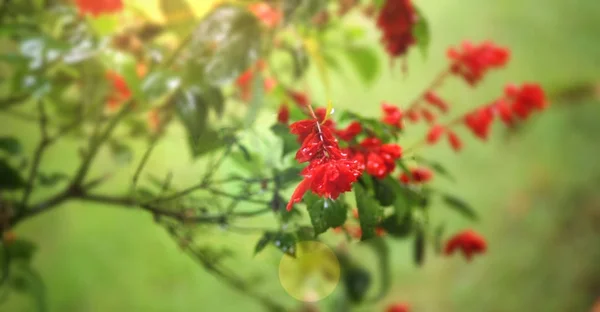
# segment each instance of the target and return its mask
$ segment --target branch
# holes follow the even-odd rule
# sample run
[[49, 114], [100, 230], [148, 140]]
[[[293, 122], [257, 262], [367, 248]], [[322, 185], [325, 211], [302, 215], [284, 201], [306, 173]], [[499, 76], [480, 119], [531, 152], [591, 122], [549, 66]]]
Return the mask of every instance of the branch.
[[32, 165], [30, 170], [28, 179], [21, 204], [22, 208], [18, 213], [21, 214], [29, 199], [33, 189], [37, 175], [41, 159], [46, 149], [50, 143], [50, 139], [48, 135], [47, 127], [48, 121], [47, 114], [43, 103], [40, 99], [38, 102], [38, 108], [40, 115], [39, 120], [39, 124], [41, 135], [41, 139], [35, 151]]
[[412, 101], [405, 111], [406, 112], [412, 111], [412, 110], [416, 109], [425, 97], [425, 96], [428, 92], [433, 90], [441, 86], [443, 82], [451, 73], [449, 69], [445, 69], [434, 78], [434, 79], [427, 88], [425, 88], [423, 92], [416, 98]]

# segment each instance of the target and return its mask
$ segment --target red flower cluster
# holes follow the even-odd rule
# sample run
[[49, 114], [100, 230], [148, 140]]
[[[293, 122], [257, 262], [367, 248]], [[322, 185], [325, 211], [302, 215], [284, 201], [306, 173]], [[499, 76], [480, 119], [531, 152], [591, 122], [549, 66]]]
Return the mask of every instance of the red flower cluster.
[[123, 10], [123, 0], [75, 0], [75, 2], [81, 15], [90, 14], [96, 17], [102, 14], [109, 14], [118, 12]]
[[[263, 60], [259, 60], [256, 64], [255, 68], [251, 68], [242, 73], [236, 80], [236, 84], [240, 91], [240, 96], [243, 101], [247, 102], [251, 99], [252, 93], [252, 80], [253, 82], [255, 72], [264, 70], [266, 66]], [[277, 84], [275, 80], [267, 77], [263, 82], [265, 92], [270, 92]]]
[[400, 109], [397, 107], [386, 102], [383, 102], [381, 105], [382, 110], [384, 114], [382, 121], [384, 123], [395, 127], [399, 129], [402, 129], [402, 119], [403, 115]]
[[511, 125], [515, 116], [522, 120], [526, 120], [534, 110], [540, 111], [545, 109], [547, 105], [546, 97], [542, 88], [537, 84], [525, 83], [519, 87], [512, 85], [508, 85], [505, 89], [506, 100], [499, 101], [497, 108], [502, 119], [504, 121], [509, 125]]
[[409, 46], [415, 44], [416, 40], [413, 34], [413, 28], [418, 18], [417, 14], [410, 0], [386, 0], [379, 14], [377, 21], [377, 26], [383, 32], [382, 40], [388, 53], [392, 57], [396, 57], [405, 54]]
[[110, 81], [112, 88], [107, 101], [107, 107], [109, 111], [113, 111], [117, 109], [125, 102], [131, 98], [132, 93], [123, 77], [117, 73], [113, 71], [108, 71], [106, 74], [106, 78]]
[[467, 260], [470, 261], [473, 255], [477, 253], [484, 253], [487, 248], [487, 244], [484, 238], [474, 231], [472, 230], [466, 230], [457, 234], [447, 241], [444, 252], [447, 255], [452, 255], [457, 249], [461, 251]]
[[395, 303], [390, 305], [389, 305], [386, 310], [386, 312], [410, 312], [410, 306], [406, 303]]
[[402, 173], [399, 178], [401, 182], [406, 183], [425, 183], [430, 181], [433, 177], [433, 173], [428, 169], [423, 167], [418, 167], [420, 168], [415, 168], [411, 169], [411, 172], [410, 176], [406, 173]]
[[287, 104], [282, 104], [279, 108], [277, 116], [277, 119], [279, 123], [286, 124], [289, 122], [290, 112], [289, 108]]
[[335, 133], [341, 140], [346, 141], [352, 141], [356, 136], [362, 132], [362, 125], [357, 121], [352, 121], [345, 129], [337, 130], [336, 129]]
[[402, 156], [402, 148], [396, 144], [384, 144], [377, 138], [366, 138], [356, 147], [351, 147], [349, 150], [352, 159], [356, 160], [365, 169], [367, 173], [381, 180], [394, 171], [396, 165], [395, 161]]
[[452, 47], [448, 50], [447, 54], [453, 63], [451, 65], [451, 72], [464, 78], [470, 85], [476, 85], [490, 69], [503, 67], [508, 62], [510, 55], [509, 50], [505, 48], [496, 46], [493, 42], [484, 42], [478, 45], [474, 45], [468, 41], [464, 41], [459, 49]]
[[332, 127], [328, 126], [326, 122], [321, 123], [318, 119], [324, 119], [325, 116], [319, 118], [315, 115], [312, 120], [304, 120], [296, 122], [290, 125], [291, 133], [297, 136], [299, 141], [303, 143], [296, 154], [296, 160], [301, 163], [304, 162], [309, 162], [308, 166], [304, 168], [301, 174], [304, 178], [296, 188], [287, 206], [287, 210], [291, 210], [294, 203], [301, 201], [304, 194], [309, 190], [321, 197], [336, 199], [341, 193], [350, 191], [354, 182], [356, 182], [362, 173], [361, 165], [355, 160], [348, 159], [348, 155], [342, 152], [335, 137], [334, 138]]
[[492, 123], [494, 119], [493, 104], [487, 106], [481, 107], [465, 115], [464, 123], [473, 133], [474, 135], [483, 140], [485, 140], [488, 138]]
[[259, 2], [249, 6], [249, 10], [264, 24], [268, 27], [272, 28], [279, 24], [283, 18], [283, 13], [275, 9], [268, 4], [264, 2]]
[[434, 92], [432, 91], [428, 91], [427, 93], [426, 91], [424, 98], [426, 102], [437, 108], [443, 113], [444, 113], [448, 112], [449, 108], [448, 104], [442, 99]]

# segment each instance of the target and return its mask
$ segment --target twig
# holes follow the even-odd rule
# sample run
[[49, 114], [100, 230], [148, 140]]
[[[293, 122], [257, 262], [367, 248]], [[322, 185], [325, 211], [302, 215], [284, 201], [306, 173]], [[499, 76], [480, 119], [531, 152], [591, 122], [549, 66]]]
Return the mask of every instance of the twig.
[[[39, 120], [39, 124], [41, 136], [41, 139], [34, 153], [33, 162], [30, 170], [28, 179], [26, 187], [21, 204], [22, 207], [26, 206], [32, 192], [34, 186], [42, 156], [49, 145], [50, 141], [48, 134], [47, 127], [48, 120], [46, 111], [43, 103], [40, 99], [38, 102], [38, 108], [40, 115]], [[23, 212], [23, 208], [17, 213], [19, 214]]]
[[[450, 74], [451, 73], [449, 69], [445, 69], [434, 78], [434, 79], [427, 88], [425, 88], [423, 92], [416, 98], [412, 101], [405, 111], [408, 112], [414, 110], [422, 101], [427, 93], [439, 87], [440, 87], [443, 82]], [[405, 116], [407, 115], [402, 115]]]
[[136, 186], [142, 171], [150, 157], [157, 143], [159, 135], [153, 137], [148, 148], [146, 150], [138, 166], [137, 167], [132, 179], [133, 187], [135, 187]]

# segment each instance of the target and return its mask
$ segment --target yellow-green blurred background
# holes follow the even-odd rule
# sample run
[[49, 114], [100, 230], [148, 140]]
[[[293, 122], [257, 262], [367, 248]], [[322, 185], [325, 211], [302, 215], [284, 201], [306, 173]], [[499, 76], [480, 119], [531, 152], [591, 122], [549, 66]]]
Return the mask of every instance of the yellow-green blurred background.
[[[471, 224], [440, 206], [434, 206], [434, 220], [448, 219], [446, 226], [451, 233], [470, 226], [482, 233], [490, 244], [487, 254], [468, 264], [461, 258], [429, 258], [424, 268], [413, 267], [410, 243], [393, 242], [393, 289], [381, 305], [359, 308], [365, 311], [380, 311], [388, 302], [408, 301], [415, 311], [496, 311], [500, 312], [543, 311], [569, 312], [590, 311], [600, 292], [600, 89], [581, 96], [557, 97], [569, 89], [600, 84], [600, 0], [414, 0], [430, 21], [433, 40], [426, 60], [415, 50], [408, 56], [408, 72], [403, 75], [398, 66], [392, 71], [386, 67], [375, 84], [365, 88], [353, 74], [332, 76], [332, 97], [338, 110], [349, 109], [377, 117], [381, 100], [404, 104], [419, 92], [446, 63], [445, 49], [465, 39], [478, 40], [489, 39], [511, 48], [512, 60], [507, 69], [490, 74], [478, 88], [472, 89], [460, 81], [450, 81], [441, 92], [458, 113], [498, 97], [505, 82], [539, 81], [551, 96], [551, 107], [531, 120], [516, 133], [510, 133], [498, 123], [489, 142], [482, 143], [463, 130], [466, 147], [459, 155], [443, 145], [422, 150], [422, 155], [440, 161], [456, 176], [457, 183], [436, 179], [436, 187], [456, 192], [479, 210], [482, 221]], [[263, 311], [256, 302], [222, 284], [181, 252], [165, 231], [154, 224], [150, 215], [140, 211], [73, 202], [20, 225], [16, 233], [40, 244], [34, 263], [46, 283], [50, 311]], [[253, 247], [261, 233], [241, 235], [223, 230], [203, 239], [236, 249], [236, 261], [230, 263], [247, 276], [263, 275], [256, 283], [258, 289], [289, 305], [295, 301], [282, 290], [277, 279], [277, 269], [280, 253], [272, 248], [253, 258]], [[186, 186], [202, 173], [203, 166], [189, 162], [182, 133], [173, 132], [173, 137], [160, 144], [149, 162], [148, 170], [162, 173], [172, 169], [178, 186]], [[77, 155], [72, 143], [66, 142], [53, 149], [43, 161], [43, 168], [70, 171]], [[0, 114], [0, 134], [24, 134], [26, 150], [32, 151], [36, 143], [38, 129]], [[104, 154], [96, 163], [96, 172], [119, 170], [123, 180], [104, 189], [117, 192], [126, 186], [133, 169], [118, 169]], [[27, 298], [13, 295], [0, 311], [31, 311], [34, 305]], [[409, 128], [406, 146], [422, 136], [424, 128]], [[320, 81], [314, 78], [309, 84], [316, 97], [322, 99]], [[158, 12], [155, 1], [136, 0], [154, 14]], [[202, 11], [211, 1], [189, 0]], [[379, 35], [371, 26], [372, 45], [379, 44]], [[275, 113], [265, 113], [264, 121], [272, 120]], [[135, 157], [140, 158], [143, 148], [141, 143]], [[356, 23], [369, 24], [355, 16]], [[382, 62], [388, 64], [382, 51]]]

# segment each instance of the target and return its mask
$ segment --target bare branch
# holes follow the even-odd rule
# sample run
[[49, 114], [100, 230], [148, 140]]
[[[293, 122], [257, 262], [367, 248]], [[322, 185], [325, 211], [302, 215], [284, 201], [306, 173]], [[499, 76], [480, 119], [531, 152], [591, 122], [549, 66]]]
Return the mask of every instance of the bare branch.
[[39, 125], [41, 136], [40, 141], [34, 153], [33, 162], [30, 170], [26, 188], [24, 192], [23, 198], [21, 202], [22, 209], [17, 214], [21, 214], [29, 199], [33, 189], [37, 175], [41, 159], [46, 149], [50, 143], [47, 126], [48, 124], [48, 119], [46, 111], [44, 105], [43, 101], [38, 101], [39, 119]]

